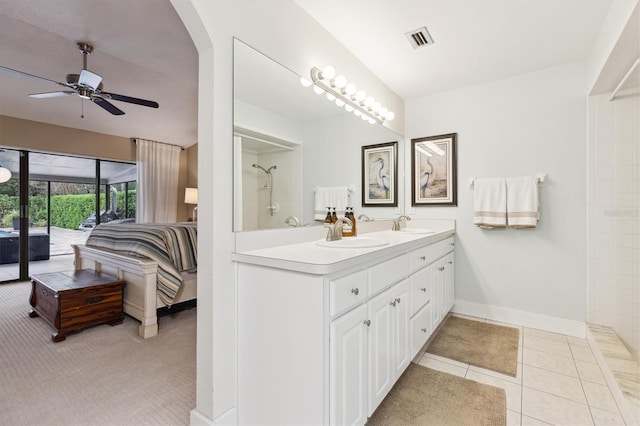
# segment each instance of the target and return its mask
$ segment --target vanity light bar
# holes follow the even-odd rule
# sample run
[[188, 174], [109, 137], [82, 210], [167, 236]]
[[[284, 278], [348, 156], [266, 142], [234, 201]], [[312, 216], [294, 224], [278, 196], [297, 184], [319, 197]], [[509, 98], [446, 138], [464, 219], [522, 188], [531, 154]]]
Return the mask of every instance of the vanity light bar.
[[323, 70], [313, 67], [310, 72], [311, 77], [316, 93], [320, 90], [326, 92], [329, 100], [334, 100], [339, 107], [344, 107], [349, 112], [353, 111], [355, 115], [367, 120], [371, 123], [377, 122], [383, 124], [385, 120], [391, 120], [395, 117], [394, 113], [381, 106], [374, 98], [366, 96], [365, 92], [358, 90], [354, 84], [348, 83], [345, 77], [340, 75], [335, 76], [335, 71], [332, 66], [326, 66]]

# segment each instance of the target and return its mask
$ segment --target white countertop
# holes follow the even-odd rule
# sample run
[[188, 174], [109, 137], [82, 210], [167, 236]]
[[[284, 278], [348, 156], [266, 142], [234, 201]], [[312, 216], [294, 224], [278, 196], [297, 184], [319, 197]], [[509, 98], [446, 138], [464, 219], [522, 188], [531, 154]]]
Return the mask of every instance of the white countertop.
[[334, 248], [322, 247], [317, 245], [318, 240], [241, 252], [232, 253], [232, 260], [239, 262], [312, 274], [331, 274], [367, 262], [394, 257], [403, 253], [445, 238], [455, 233], [455, 226], [451, 220], [451, 223], [434, 229], [436, 233], [424, 234], [419, 234], [400, 232], [387, 230], [363, 234], [359, 236], [379, 239], [389, 242], [385, 246], [369, 248]]

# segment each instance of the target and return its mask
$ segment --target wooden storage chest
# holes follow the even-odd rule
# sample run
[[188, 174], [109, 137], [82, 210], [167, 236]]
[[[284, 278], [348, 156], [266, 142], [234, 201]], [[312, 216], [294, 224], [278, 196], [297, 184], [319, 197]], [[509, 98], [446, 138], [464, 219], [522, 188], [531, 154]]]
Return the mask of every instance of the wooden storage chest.
[[32, 288], [30, 303], [33, 308], [29, 314], [32, 318], [40, 316], [52, 325], [56, 330], [51, 337], [54, 342], [64, 341], [68, 333], [79, 331], [87, 327], [99, 324], [107, 323], [114, 325], [121, 324], [124, 318], [123, 309], [123, 289], [126, 282], [110, 275], [90, 270], [80, 270], [39, 274], [31, 276]]

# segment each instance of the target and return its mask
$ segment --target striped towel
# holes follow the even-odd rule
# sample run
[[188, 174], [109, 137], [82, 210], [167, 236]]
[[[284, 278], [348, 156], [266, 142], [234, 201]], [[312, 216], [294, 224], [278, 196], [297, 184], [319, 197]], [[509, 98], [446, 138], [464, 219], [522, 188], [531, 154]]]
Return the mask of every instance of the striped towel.
[[538, 196], [538, 180], [536, 176], [523, 176], [517, 177], [507, 178], [506, 182], [507, 190], [507, 222], [509, 227], [516, 228], [536, 228], [539, 217], [538, 209], [539, 205]]
[[477, 227], [488, 229], [501, 228], [505, 228], [507, 223], [507, 196], [505, 178], [490, 178], [478, 179], [474, 179], [474, 223]]

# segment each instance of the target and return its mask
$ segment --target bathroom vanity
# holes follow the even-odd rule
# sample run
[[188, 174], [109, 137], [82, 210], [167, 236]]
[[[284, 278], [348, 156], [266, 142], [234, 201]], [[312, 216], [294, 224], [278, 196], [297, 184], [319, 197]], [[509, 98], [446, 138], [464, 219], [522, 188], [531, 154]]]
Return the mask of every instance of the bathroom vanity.
[[238, 323], [238, 424], [364, 424], [454, 304], [454, 221], [438, 221], [439, 225], [427, 234], [426, 229], [386, 230], [361, 235], [362, 245], [385, 244], [374, 247], [357, 247], [358, 242], [348, 242], [351, 248], [324, 246], [318, 240], [234, 253], [233, 258], [237, 265]]

